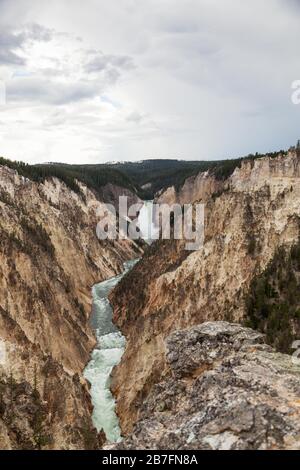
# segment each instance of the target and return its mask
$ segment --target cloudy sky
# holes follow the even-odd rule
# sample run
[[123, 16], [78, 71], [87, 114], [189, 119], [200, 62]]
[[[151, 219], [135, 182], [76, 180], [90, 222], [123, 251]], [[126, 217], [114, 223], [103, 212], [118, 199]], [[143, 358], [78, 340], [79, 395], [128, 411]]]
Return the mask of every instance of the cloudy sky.
[[234, 0], [50, 0], [0, 0], [0, 90], [6, 87], [6, 103], [0, 102], [0, 155], [29, 162], [56, 161], [85, 163], [153, 158], [214, 159], [231, 157], [286, 148], [300, 138], [300, 107], [291, 103], [291, 83], [300, 78], [300, 0], [254, 0], [247, 2]]

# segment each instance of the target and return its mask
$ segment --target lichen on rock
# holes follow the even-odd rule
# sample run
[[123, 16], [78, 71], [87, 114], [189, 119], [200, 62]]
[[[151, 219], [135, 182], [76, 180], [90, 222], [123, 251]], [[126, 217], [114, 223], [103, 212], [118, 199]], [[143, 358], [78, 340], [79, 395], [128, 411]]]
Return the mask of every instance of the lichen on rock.
[[165, 379], [154, 385], [141, 408], [139, 418], [132, 434], [116, 447], [119, 449], [201, 449], [205, 450], [300, 449], [300, 364], [295, 364], [290, 356], [277, 353], [269, 346], [265, 344], [263, 335], [240, 325], [223, 322], [210, 322], [171, 334], [166, 340], [166, 359], [168, 366], [168, 372]]

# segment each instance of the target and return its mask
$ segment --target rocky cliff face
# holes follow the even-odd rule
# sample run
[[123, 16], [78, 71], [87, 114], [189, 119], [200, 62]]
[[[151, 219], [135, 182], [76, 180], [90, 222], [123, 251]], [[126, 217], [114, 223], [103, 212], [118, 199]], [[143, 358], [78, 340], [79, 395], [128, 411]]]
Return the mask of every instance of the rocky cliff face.
[[[87, 384], [81, 375], [95, 343], [89, 324], [92, 285], [120, 272], [124, 261], [139, 256], [142, 250], [132, 242], [100, 242], [96, 236], [96, 212], [99, 202], [94, 193], [81, 184], [81, 194], [75, 194], [58, 179], [51, 179], [39, 184], [25, 179], [6, 167], [0, 167], [0, 391], [0, 449], [40, 448], [77, 449], [98, 447], [97, 437], [91, 422], [91, 406]], [[113, 194], [113, 187], [108, 190]], [[121, 189], [115, 188], [117, 194]]]
[[179, 191], [174, 187], [168, 188], [156, 197], [156, 202], [162, 204], [182, 204], [180, 205], [206, 200], [211, 197], [211, 195], [224, 189], [224, 182], [217, 179], [207, 171], [191, 177], [187, 179], [182, 187]]
[[139, 418], [130, 437], [116, 447], [120, 449], [168, 449], [233, 450], [251, 450], [300, 449], [300, 413], [299, 398], [300, 376], [300, 362], [294, 363], [291, 356], [276, 353], [273, 349], [265, 344], [263, 335], [239, 325], [222, 322], [211, 322], [171, 334], [165, 341], [165, 358], [166, 366], [163, 379], [153, 386], [140, 408]]
[[[203, 248], [196, 252], [186, 252], [182, 242], [160, 242], [151, 247], [142, 260], [129, 275], [125, 277], [113, 293], [114, 319], [129, 341], [121, 364], [114, 373], [113, 388], [118, 400], [118, 410], [124, 434], [130, 433], [139, 416], [143, 401], [147, 398], [154, 384], [159, 382], [168, 366], [165, 355], [165, 339], [173, 331], [208, 321], [219, 321], [244, 322], [247, 316], [247, 300], [251, 281], [266, 268], [280, 246], [290, 247], [298, 241], [300, 208], [300, 157], [291, 151], [289, 155], [244, 162], [227, 181], [213, 183], [212, 177], [205, 173], [196, 178], [196, 186], [177, 195], [176, 200], [181, 202], [200, 201], [205, 203], [205, 243]], [[160, 197], [160, 201], [170, 202], [170, 191]], [[192, 184], [190, 179], [185, 185]]]

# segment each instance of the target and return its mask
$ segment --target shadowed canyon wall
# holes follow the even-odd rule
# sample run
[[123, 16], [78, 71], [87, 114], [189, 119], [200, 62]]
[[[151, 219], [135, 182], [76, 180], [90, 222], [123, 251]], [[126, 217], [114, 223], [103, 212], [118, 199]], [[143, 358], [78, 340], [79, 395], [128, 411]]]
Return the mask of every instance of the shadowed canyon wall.
[[161, 202], [205, 202], [205, 243], [201, 250], [194, 252], [184, 251], [184, 242], [160, 241], [149, 248], [141, 262], [125, 277], [112, 294], [111, 299], [114, 306], [114, 320], [127, 339], [127, 348], [120, 365], [114, 372], [113, 388], [118, 400], [117, 408], [124, 434], [129, 434], [138, 418], [144, 402], [155, 384], [162, 380], [167, 372], [165, 339], [171, 332], [207, 321], [225, 320], [232, 322], [245, 322], [247, 318], [247, 300], [252, 280], [266, 268], [280, 246], [290, 247], [299, 241], [300, 194], [300, 158], [295, 151], [272, 159], [268, 157], [245, 162], [226, 181], [214, 181], [211, 174], [205, 173], [187, 180], [181, 191], [177, 192], [172, 187], [158, 197]]
[[[124, 261], [140, 256], [141, 250], [135, 243], [114, 241], [100, 242], [96, 236], [96, 208], [100, 203], [95, 194], [81, 183], [81, 194], [74, 193], [58, 179], [50, 179], [38, 184], [19, 176], [16, 172], [5, 167], [0, 167], [0, 345], [2, 353], [0, 363], [0, 449], [32, 449], [43, 448], [72, 449], [96, 448], [100, 445], [91, 420], [91, 403], [87, 384], [81, 375], [95, 345], [95, 339], [89, 325], [92, 296], [91, 291], [93, 284], [121, 272]], [[109, 186], [109, 202], [113, 200], [114, 188]], [[115, 187], [116, 197], [122, 192], [122, 188]]]

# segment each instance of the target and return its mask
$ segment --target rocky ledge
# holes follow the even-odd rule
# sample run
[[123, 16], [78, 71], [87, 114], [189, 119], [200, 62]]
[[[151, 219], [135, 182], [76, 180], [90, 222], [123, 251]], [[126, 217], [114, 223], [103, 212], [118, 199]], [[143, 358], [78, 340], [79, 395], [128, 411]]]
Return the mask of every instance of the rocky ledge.
[[168, 367], [164, 380], [153, 387], [141, 406], [138, 420], [133, 433], [116, 447], [120, 449], [212, 449], [217, 450], [264, 449], [300, 449], [300, 364], [295, 363], [292, 357], [275, 352], [271, 347], [266, 345], [262, 334], [236, 324], [224, 322], [208, 322], [190, 329], [179, 331], [172, 334], [166, 340], [166, 360]]

